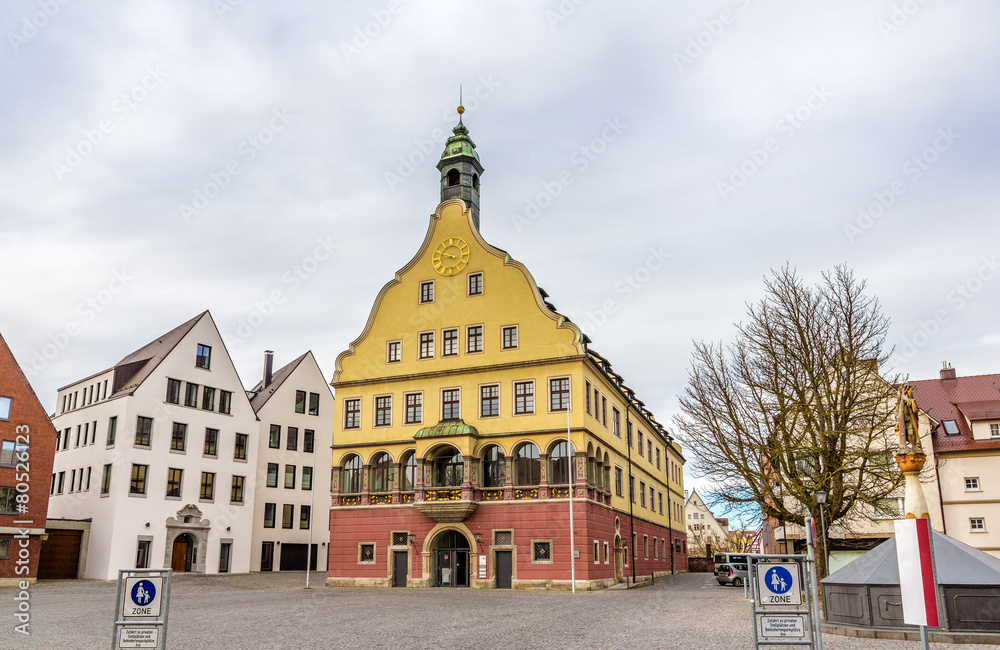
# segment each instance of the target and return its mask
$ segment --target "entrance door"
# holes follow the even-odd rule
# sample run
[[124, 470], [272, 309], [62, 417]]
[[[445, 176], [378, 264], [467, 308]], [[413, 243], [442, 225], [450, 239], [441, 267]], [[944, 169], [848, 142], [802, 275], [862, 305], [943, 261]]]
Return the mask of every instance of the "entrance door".
[[615, 540], [614, 558], [615, 564], [615, 576], [616, 582], [621, 582], [624, 580], [623, 551], [620, 537], [616, 537]]
[[260, 570], [263, 571], [273, 571], [273, 560], [274, 542], [267, 541], [262, 543], [261, 561]]
[[496, 588], [501, 589], [511, 589], [512, 585], [512, 551], [496, 551]]
[[186, 532], [175, 538], [172, 549], [171, 562], [171, 567], [174, 571], [181, 572], [188, 572], [192, 569], [194, 549], [194, 541]]
[[395, 551], [393, 555], [393, 587], [406, 587], [408, 574], [408, 553], [404, 551]]
[[456, 531], [445, 531], [433, 542], [435, 564], [434, 571], [436, 586], [449, 587], [469, 587], [469, 544], [465, 537]]

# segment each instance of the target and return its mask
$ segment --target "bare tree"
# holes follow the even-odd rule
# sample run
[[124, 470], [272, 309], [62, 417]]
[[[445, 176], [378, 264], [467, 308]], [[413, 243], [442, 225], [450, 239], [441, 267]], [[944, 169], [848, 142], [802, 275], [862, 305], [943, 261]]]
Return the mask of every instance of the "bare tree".
[[[687, 389], [680, 399], [682, 414], [675, 420], [703, 475], [715, 481], [714, 497], [737, 508], [754, 503], [764, 516], [802, 525], [807, 514], [820, 521], [814, 492], [825, 489], [829, 494], [825, 510], [827, 526], [844, 518], [860, 503], [875, 505], [898, 486], [901, 479], [892, 462], [895, 380], [887, 381], [877, 374], [892, 352], [884, 347], [889, 324], [876, 298], [866, 295], [866, 285], [844, 266], [837, 266], [815, 287], [807, 286], [788, 266], [765, 278], [765, 298], [748, 307], [746, 322], [737, 325], [737, 340], [728, 346], [696, 341]], [[824, 548], [819, 548], [820, 576], [826, 575]]]

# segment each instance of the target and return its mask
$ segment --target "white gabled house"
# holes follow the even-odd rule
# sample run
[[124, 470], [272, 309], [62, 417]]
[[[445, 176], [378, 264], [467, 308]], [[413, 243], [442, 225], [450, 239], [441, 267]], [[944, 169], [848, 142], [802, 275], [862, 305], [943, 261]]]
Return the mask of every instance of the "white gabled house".
[[49, 520], [90, 520], [88, 541], [81, 547], [80, 577], [113, 580], [120, 568], [149, 567], [208, 573], [251, 571], [250, 541], [253, 533], [253, 499], [257, 488], [259, 427], [256, 415], [211, 315], [206, 311], [127, 356], [111, 368], [59, 389], [54, 423], [58, 436], [50, 493]]
[[334, 409], [333, 394], [312, 352], [307, 352], [273, 373], [273, 354], [268, 350], [265, 354], [264, 379], [247, 393], [259, 420], [257, 477], [253, 513], [253, 539], [250, 545], [251, 571], [305, 570], [308, 560], [311, 570], [327, 571], [330, 512], [331, 455]]

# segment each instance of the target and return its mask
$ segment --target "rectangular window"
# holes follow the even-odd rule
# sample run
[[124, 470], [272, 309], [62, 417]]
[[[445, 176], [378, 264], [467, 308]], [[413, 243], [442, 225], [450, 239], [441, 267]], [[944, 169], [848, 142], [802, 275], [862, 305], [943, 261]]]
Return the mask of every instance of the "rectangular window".
[[482, 386], [480, 388], [480, 418], [499, 416], [499, 412], [500, 408], [499, 403], [499, 385]]
[[148, 465], [137, 464], [133, 464], [131, 472], [130, 489], [130, 494], [146, 494], [146, 478], [148, 469]]
[[201, 477], [200, 490], [199, 499], [210, 501], [214, 500], [214, 491], [215, 473], [206, 472], [202, 472]]
[[567, 411], [569, 408], [569, 378], [554, 378], [549, 380], [549, 410], [554, 412], [559, 411]]
[[651, 510], [655, 511], [656, 505], [654, 499], [655, 493], [655, 489], [650, 485], [649, 492], [649, 506]]
[[627, 420], [626, 423], [626, 431], [627, 443], [629, 448], [633, 447], [633, 430], [631, 421]]
[[409, 393], [404, 394], [405, 406], [405, 424], [418, 424], [422, 422], [422, 393]]
[[466, 352], [467, 354], [483, 352], [483, 326], [480, 325], [466, 327], [467, 335], [467, 345]]
[[313, 453], [314, 451], [315, 431], [310, 429], [304, 429], [303, 448], [303, 453]]
[[152, 418], [142, 416], [138, 416], [137, 421], [135, 437], [135, 446], [151, 446], [151, 440]]
[[941, 421], [946, 435], [960, 435], [960, 430], [957, 424], [957, 421], [953, 419], [945, 419]]
[[368, 543], [368, 544], [359, 544], [359, 563], [367, 563], [374, 564], [375, 560], [375, 544]]
[[204, 455], [209, 456], [217, 456], [217, 449], [219, 433], [219, 429], [206, 428], [205, 434]]
[[620, 417], [621, 413], [616, 407], [612, 407], [612, 416], [613, 432], [617, 437], [621, 438], [620, 421]]
[[593, 561], [595, 564], [599, 564], [600, 556], [600, 545], [598, 540], [594, 540], [594, 546]]
[[525, 381], [521, 382], [514, 382], [514, 394], [515, 398], [514, 405], [514, 415], [525, 414], [530, 414], [534, 413], [534, 385], [533, 381]]
[[101, 494], [105, 495], [110, 493], [111, 476], [112, 468], [112, 464], [105, 464], [103, 470], [101, 489]]
[[420, 283], [419, 288], [419, 303], [426, 303], [433, 302], [434, 298], [434, 281], [425, 281]]
[[306, 391], [297, 390], [295, 396], [294, 413], [305, 414], [306, 410]]
[[980, 491], [979, 477], [965, 477], [965, 487], [966, 491]]
[[186, 439], [187, 425], [182, 423], [173, 423], [173, 426], [171, 440], [171, 450], [178, 451], [184, 451], [186, 447]]
[[179, 380], [168, 378], [167, 391], [165, 401], [172, 404], [180, 404], [181, 381]]
[[302, 472], [301, 489], [306, 490], [312, 490], [312, 480], [313, 468], [304, 466]]
[[649, 541], [647, 535], [643, 535], [643, 545], [644, 559], [648, 559], [649, 555], [648, 549], [649, 545], [648, 543]]
[[230, 559], [232, 547], [232, 542], [222, 542], [220, 545], [219, 573], [228, 573], [230, 568]]
[[663, 496], [662, 492], [658, 492], [658, 500], [659, 514], [664, 514], [663, 505]]
[[197, 407], [198, 403], [198, 396], [199, 384], [187, 383], [185, 390], [185, 401], [184, 405], [190, 407]]
[[279, 465], [276, 463], [267, 463], [266, 487], [272, 488], [277, 487]]
[[[8, 440], [2, 442], [2, 446], [0, 446], [0, 467], [15, 467], [19, 461], [26, 464], [27, 454], [23, 453], [28, 451], [28, 446], [23, 443], [17, 443]], [[19, 458], [22, 453], [23, 457]]]
[[294, 509], [294, 505], [290, 504], [283, 505], [282, 526], [283, 529], [293, 529]]
[[606, 428], [607, 424], [607, 401], [606, 397], [602, 396], [601, 398], [602, 418], [602, 423]]
[[375, 396], [375, 421], [374, 426], [390, 426], [392, 418], [392, 395]]
[[434, 332], [423, 332], [419, 334], [419, 359], [427, 359], [434, 358]]
[[970, 518], [970, 528], [971, 532], [985, 532], [985, 523], [984, 518]]
[[306, 505], [302, 505], [300, 508], [300, 519], [299, 528], [305, 530], [310, 529], [310, 522], [311, 510], [310, 506]]
[[64, 490], [65, 471], [60, 471], [58, 475], [58, 486], [57, 490], [56, 490], [58, 494], [62, 494]]
[[196, 363], [196, 367], [205, 369], [209, 369], [210, 367], [211, 347], [201, 344], [197, 344]]
[[398, 341], [391, 341], [387, 342], [386, 359], [386, 363], [397, 363], [401, 361], [401, 341], [397, 340]]
[[203, 391], [202, 402], [202, 409], [208, 411], [213, 411], [215, 404], [215, 397], [216, 389], [206, 386]]
[[0, 420], [5, 421], [9, 421], [10, 417], [12, 402], [12, 398], [5, 396], [0, 396]]
[[470, 273], [468, 276], [468, 295], [470, 296], [483, 294], [483, 275], [482, 271], [477, 273]]
[[114, 416], [109, 419], [108, 427], [107, 440], [107, 446], [114, 446], [115, 442], [117, 425], [117, 416]]
[[644, 435], [641, 429], [638, 433], [638, 452], [640, 456], [644, 456]]
[[166, 492], [166, 497], [174, 497], [181, 498], [181, 493], [182, 477], [183, 469], [168, 468]]
[[312, 416], [319, 416], [319, 394], [310, 392], [309, 397], [308, 414]]
[[661, 455], [660, 448], [657, 447], [655, 451], [656, 455], [656, 466], [658, 470], [661, 469]]
[[640, 507], [646, 507], [646, 495], [645, 491], [646, 489], [646, 485], [644, 481], [640, 481], [640, 489], [639, 487], [640, 494]]
[[232, 476], [231, 499], [231, 503], [243, 503], [244, 497], [244, 483], [245, 477], [241, 476]]
[[630, 475], [629, 480], [629, 490], [630, 500], [634, 503], [636, 502], [635, 485], [635, 480], [634, 476]]
[[264, 503], [264, 519], [263, 528], [275, 528], [276, 503]]
[[606, 540], [603, 545], [604, 551], [604, 564], [609, 564], [610, 560], [609, 548], [609, 544]]
[[512, 326], [506, 326], [502, 328], [502, 349], [507, 350], [518, 348], [518, 326], [514, 325]]
[[623, 470], [619, 467], [615, 467], [615, 492], [618, 497], [624, 497], [623, 488]]
[[591, 408], [591, 397], [590, 395], [591, 385], [589, 381], [585, 381], [585, 406], [586, 414], [589, 415], [592, 413]]
[[600, 396], [598, 389], [596, 387], [593, 389], [594, 405], [594, 417], [599, 419], [598, 407]]
[[647, 439], [647, 456], [652, 462], [653, 452], [652, 441], [651, 439]]
[[360, 398], [346, 399], [344, 405], [344, 429], [355, 429], [360, 427], [361, 415], [361, 402]]
[[15, 487], [0, 486], [0, 513], [5, 514], [17, 514], [18, 505], [17, 502], [17, 492]]
[[232, 392], [223, 390], [220, 391], [219, 408], [219, 413], [226, 414], [230, 414], [231, 410]]
[[270, 424], [268, 447], [274, 449], [280, 449], [281, 431], [281, 426], [276, 424]]
[[1000, 423], [990, 423], [990, 438], [1000, 438]]
[[286, 449], [290, 451], [297, 451], [298, 443], [298, 427], [287, 427], [286, 445]]
[[442, 392], [442, 419], [458, 419], [461, 417], [460, 410], [460, 389], [444, 389]]
[[140, 539], [137, 543], [136, 557], [135, 562], [135, 568], [140, 569], [144, 569], [149, 567], [149, 560], [151, 540], [145, 539]]
[[234, 459], [241, 460], [246, 460], [247, 456], [248, 434], [236, 433], [235, 438]]
[[442, 330], [442, 357], [453, 356], [457, 356], [459, 352], [458, 338], [459, 330], [456, 328]]
[[296, 466], [285, 464], [284, 487], [287, 489], [295, 489]]
[[533, 562], [552, 562], [551, 546], [551, 542], [547, 541], [535, 541], [533, 544]]

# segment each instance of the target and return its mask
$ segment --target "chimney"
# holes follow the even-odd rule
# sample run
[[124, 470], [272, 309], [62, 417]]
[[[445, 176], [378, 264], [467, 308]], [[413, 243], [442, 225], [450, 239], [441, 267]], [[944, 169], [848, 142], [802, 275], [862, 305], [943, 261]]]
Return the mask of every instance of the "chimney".
[[684, 492], [685, 500], [688, 498], [689, 494], [689, 490], [685, 489]]
[[952, 381], [956, 379], [956, 371], [947, 361], [943, 362], [943, 367], [940, 372], [940, 377], [942, 381], [946, 381], [950, 380]]
[[264, 367], [263, 388], [267, 388], [272, 381], [273, 363], [273, 351], [269, 350], [265, 351]]

